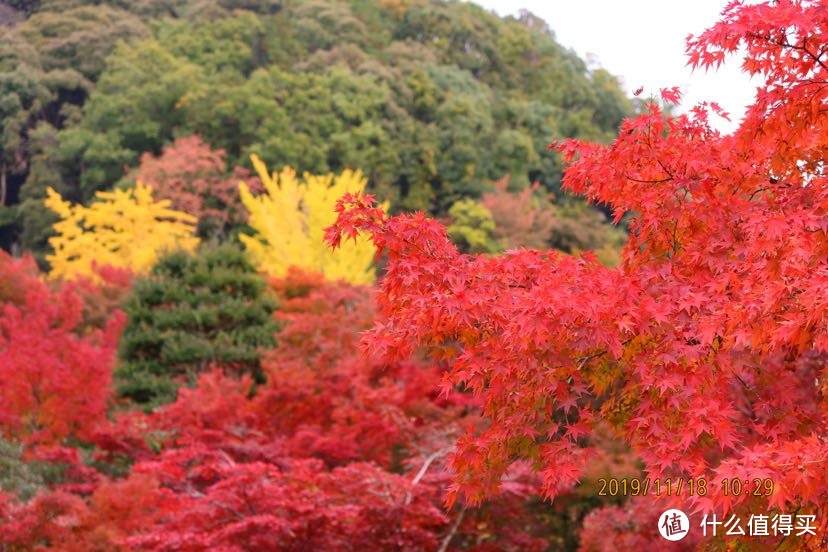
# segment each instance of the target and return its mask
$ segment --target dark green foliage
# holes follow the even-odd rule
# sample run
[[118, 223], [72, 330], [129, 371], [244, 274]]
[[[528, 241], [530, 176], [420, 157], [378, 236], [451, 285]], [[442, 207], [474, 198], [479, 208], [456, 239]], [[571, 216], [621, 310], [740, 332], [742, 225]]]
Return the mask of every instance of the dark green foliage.
[[250, 373], [259, 381], [262, 377], [259, 361], [259, 349], [274, 345], [274, 334], [278, 329], [272, 314], [276, 306], [274, 298], [268, 294], [266, 282], [249, 263], [240, 249], [233, 244], [225, 244], [194, 255], [181, 252], [171, 254], [161, 259], [148, 277], [137, 279], [124, 308], [128, 316], [128, 322], [120, 341], [120, 363], [116, 373], [119, 394], [149, 407], [174, 400], [179, 384], [194, 384], [198, 374], [215, 364], [234, 374]]
[[182, 16], [188, 5], [193, 3], [189, 0], [42, 0], [39, 12], [46, 11], [60, 12], [83, 6], [91, 6], [104, 8], [109, 7], [130, 12], [146, 20], [157, 18]]
[[63, 10], [59, 12], [43, 11], [36, 13], [15, 29], [23, 38], [39, 52], [41, 65], [45, 71], [59, 70], [76, 71], [84, 78], [94, 81], [104, 68], [104, 59], [112, 50], [119, 40], [128, 40], [132, 38], [145, 37], [149, 34], [147, 27], [138, 17], [126, 11], [108, 6], [91, 6], [87, 5]]
[[3, 3], [10, 7], [20, 11], [26, 14], [30, 14], [37, 10], [42, 2], [42, 0], [5, 0], [1, 3]]
[[623, 117], [634, 111], [614, 77], [603, 70], [590, 71], [582, 60], [558, 44], [544, 22], [530, 14], [501, 18], [469, 2], [433, 0], [408, 1], [326, 0], [48, 0], [10, 34], [16, 45], [4, 54], [0, 45], [0, 110], [4, 117], [1, 170], [10, 175], [0, 225], [0, 244], [42, 252], [50, 228], [35, 204], [18, 208], [20, 203], [41, 201], [48, 184], [75, 201], [88, 202], [96, 192], [119, 183], [144, 152], [158, 153], [178, 136], [197, 134], [213, 147], [227, 150], [228, 164], [249, 167], [249, 154], [256, 153], [274, 170], [287, 165], [316, 174], [358, 167], [368, 176], [370, 190], [397, 210], [425, 210], [442, 217], [457, 200], [480, 197], [491, 181], [510, 173], [516, 185], [538, 180], [548, 193], [559, 190], [561, 167], [556, 155], [545, 150], [550, 141], [570, 136], [601, 141], [612, 137]]
[[[89, 200], [90, 194], [81, 194], [77, 187], [78, 163], [90, 163], [90, 175], [100, 175], [109, 150], [107, 137], [87, 135], [81, 147], [83, 152], [100, 148], [95, 154], [76, 154], [78, 140], [70, 135], [57, 135], [61, 129], [70, 128], [82, 119], [81, 108], [104, 67], [104, 60], [119, 42], [148, 36], [150, 30], [135, 14], [107, 5], [85, 5], [81, 3], [50, 2], [41, 6], [26, 20], [4, 35], [0, 47], [0, 244], [8, 248], [14, 242], [41, 258], [53, 219], [41, 205], [48, 185], [75, 200]], [[117, 161], [123, 164], [131, 160], [121, 155]]]
[[[246, 12], [208, 22], [168, 21], [155, 28], [155, 39], [116, 52], [88, 106], [82, 126], [89, 138], [105, 133], [111, 148], [132, 152], [130, 164], [142, 150], [158, 151], [163, 143], [184, 132], [201, 134], [212, 146], [226, 149], [232, 162], [247, 165], [249, 153], [258, 153], [269, 166], [290, 165], [316, 174], [358, 166], [366, 172], [373, 190], [400, 209], [423, 209], [442, 214], [460, 197], [479, 197], [487, 182], [509, 172], [519, 181], [538, 180], [550, 190], [557, 190], [561, 168], [545, 147], [550, 140], [564, 136], [609, 137], [631, 108], [616, 82], [603, 71], [592, 76], [582, 61], [559, 46], [548, 31], [520, 20], [499, 18], [471, 4], [431, 2], [424, 5], [411, 4], [403, 14], [354, 2], [311, 0], [288, 4], [274, 18]], [[109, 184], [119, 164], [100, 160], [98, 173], [86, 162], [85, 186], [96, 189]], [[548, 77], [538, 78], [539, 66]]]

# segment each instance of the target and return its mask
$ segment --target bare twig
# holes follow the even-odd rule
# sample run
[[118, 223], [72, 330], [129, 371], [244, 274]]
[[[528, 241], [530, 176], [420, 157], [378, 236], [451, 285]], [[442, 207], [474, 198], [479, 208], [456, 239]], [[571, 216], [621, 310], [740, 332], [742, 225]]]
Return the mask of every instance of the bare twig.
[[[455, 447], [446, 447], [433, 453], [427, 457], [420, 469], [412, 480], [412, 487], [417, 485], [426, 474], [431, 464], [437, 459], [449, 453]], [[409, 505], [413, 497], [411, 489], [406, 493], [405, 505]]]
[[438, 552], [444, 552], [447, 550], [450, 543], [452, 539], [456, 534], [461, 523], [464, 517], [466, 510], [465, 504], [460, 511], [451, 528], [443, 540], [439, 549], [438, 548]]
[[427, 457], [420, 469], [412, 481], [412, 486], [417, 485], [426, 473], [432, 462], [441, 457], [447, 454], [451, 451], [453, 447], [447, 447], [437, 451]]
[[211, 499], [210, 503], [215, 506], [232, 514], [239, 520], [244, 520], [245, 516], [240, 513], [239, 511], [232, 507]]

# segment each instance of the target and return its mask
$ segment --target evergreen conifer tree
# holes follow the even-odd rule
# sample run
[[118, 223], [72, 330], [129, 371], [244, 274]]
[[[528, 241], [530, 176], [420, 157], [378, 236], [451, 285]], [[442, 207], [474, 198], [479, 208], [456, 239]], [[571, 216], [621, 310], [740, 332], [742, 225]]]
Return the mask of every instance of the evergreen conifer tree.
[[199, 373], [214, 364], [233, 374], [250, 373], [260, 382], [262, 375], [259, 363], [259, 349], [274, 345], [274, 334], [278, 327], [272, 315], [276, 305], [275, 299], [266, 292], [266, 281], [258, 274], [238, 246], [224, 243], [194, 255], [181, 251], [163, 257], [148, 276], [137, 280], [124, 308], [129, 318], [120, 343], [121, 363], [116, 373], [119, 394], [149, 407], [174, 400], [179, 386], [183, 384], [194, 384]]

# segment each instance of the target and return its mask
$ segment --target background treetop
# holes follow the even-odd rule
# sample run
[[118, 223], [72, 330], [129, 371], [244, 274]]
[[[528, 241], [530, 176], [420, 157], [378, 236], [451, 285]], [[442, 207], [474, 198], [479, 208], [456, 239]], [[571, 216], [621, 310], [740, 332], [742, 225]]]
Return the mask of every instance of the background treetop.
[[335, 252], [324, 243], [324, 229], [334, 221], [336, 216], [334, 209], [337, 200], [346, 193], [358, 193], [364, 191], [366, 181], [360, 171], [345, 170], [339, 175], [330, 174], [318, 176], [305, 173], [300, 181], [293, 169], [286, 167], [278, 173], [269, 174], [264, 163], [253, 154], [252, 161], [264, 186], [264, 193], [254, 196], [244, 182], [239, 185], [241, 201], [249, 212], [249, 226], [256, 232], [252, 235], [240, 234], [240, 239], [260, 271], [275, 277], [284, 277], [291, 266], [322, 273], [331, 280], [343, 279], [356, 284], [371, 284], [375, 276], [373, 264], [374, 248], [365, 238], [349, 244]]
[[71, 280], [82, 276], [98, 278], [96, 267], [109, 267], [125, 269], [137, 274], [149, 272], [160, 254], [180, 249], [193, 251], [200, 241], [194, 234], [196, 218], [189, 214], [171, 209], [169, 200], [155, 201], [152, 196], [152, 188], [139, 184], [131, 189], [96, 193], [96, 200], [87, 207], [62, 200], [59, 194], [49, 187], [45, 204], [61, 218], [54, 226], [56, 234], [48, 240], [54, 252], [46, 257], [52, 268], [50, 277]]

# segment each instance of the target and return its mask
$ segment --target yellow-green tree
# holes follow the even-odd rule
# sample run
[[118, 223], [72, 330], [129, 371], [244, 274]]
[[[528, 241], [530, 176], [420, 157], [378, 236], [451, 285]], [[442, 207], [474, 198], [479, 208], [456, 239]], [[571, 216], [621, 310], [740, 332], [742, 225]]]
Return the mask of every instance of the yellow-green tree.
[[47, 190], [46, 206], [62, 218], [52, 226], [56, 234], [48, 240], [55, 253], [45, 256], [51, 267], [50, 277], [70, 280], [82, 275], [97, 279], [94, 267], [107, 265], [130, 270], [135, 273], [147, 273], [162, 252], [178, 249], [193, 251], [200, 241], [195, 236], [196, 217], [171, 209], [169, 200], [154, 201], [151, 187], [138, 183], [133, 189], [96, 193], [96, 200], [89, 205], [72, 205], [51, 188]]
[[251, 236], [245, 235], [239, 236], [255, 264], [262, 272], [279, 277], [284, 276], [291, 265], [322, 272], [328, 279], [344, 279], [355, 284], [371, 284], [376, 275], [373, 266], [374, 248], [367, 238], [361, 237], [354, 243], [350, 241], [334, 252], [323, 241], [324, 229], [332, 224], [336, 217], [334, 209], [336, 201], [346, 193], [362, 192], [367, 182], [360, 171], [346, 170], [339, 175], [312, 175], [305, 173], [301, 182], [293, 169], [286, 167], [279, 173], [269, 174], [264, 163], [254, 154], [251, 159], [264, 185], [265, 193], [253, 197], [245, 183], [240, 183], [240, 198], [250, 213], [248, 223], [257, 233]]

